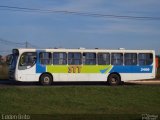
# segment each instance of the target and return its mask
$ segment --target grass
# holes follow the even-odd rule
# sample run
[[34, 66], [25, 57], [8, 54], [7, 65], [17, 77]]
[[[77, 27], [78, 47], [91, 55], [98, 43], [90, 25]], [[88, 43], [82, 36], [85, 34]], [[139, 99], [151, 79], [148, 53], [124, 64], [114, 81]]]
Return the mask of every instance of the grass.
[[115, 87], [105, 86], [55, 86], [49, 87], [35, 86], [25, 86], [19, 87], [15, 86], [6, 88], [7, 87], [0, 87], [0, 113], [11, 114], [9, 113], [33, 114], [142, 114], [146, 113], [151, 114], [160, 114], [160, 87], [158, 86], [132, 85], [134, 86], [119, 86]]

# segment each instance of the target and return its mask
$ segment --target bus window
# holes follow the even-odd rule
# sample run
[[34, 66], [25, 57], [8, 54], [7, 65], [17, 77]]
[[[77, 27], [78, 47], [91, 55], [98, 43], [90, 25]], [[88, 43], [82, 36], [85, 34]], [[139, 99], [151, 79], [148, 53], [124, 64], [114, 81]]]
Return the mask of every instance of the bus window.
[[68, 64], [71, 65], [78, 65], [82, 64], [81, 55], [81, 53], [70, 53], [72, 52], [68, 53]]
[[21, 70], [26, 69], [29, 67], [29, 68], [33, 66], [36, 62], [36, 53], [34, 52], [26, 52], [22, 54], [20, 58], [19, 65], [19, 67], [17, 67]]
[[52, 54], [49, 52], [41, 52], [39, 56], [40, 58], [40, 63], [44, 65], [52, 64]]
[[67, 54], [63, 52], [57, 52], [53, 53], [53, 64], [56, 65], [66, 65], [67, 63]]
[[110, 54], [108, 53], [98, 53], [98, 65], [106, 65], [110, 64]]
[[83, 64], [88, 65], [96, 65], [96, 53], [83, 53]]
[[139, 63], [139, 65], [151, 65], [153, 62], [153, 54], [151, 53], [139, 53], [138, 57]]
[[135, 53], [125, 53], [124, 56], [125, 61], [125, 65], [137, 65], [137, 54]]
[[111, 63], [113, 65], [123, 65], [123, 54], [121, 53], [112, 53], [111, 56], [111, 60], [112, 58]]

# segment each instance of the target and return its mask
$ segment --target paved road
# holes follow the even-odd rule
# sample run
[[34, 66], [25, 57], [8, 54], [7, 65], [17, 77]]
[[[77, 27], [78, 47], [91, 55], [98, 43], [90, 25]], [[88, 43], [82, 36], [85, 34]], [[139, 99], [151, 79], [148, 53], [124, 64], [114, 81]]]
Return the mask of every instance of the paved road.
[[[0, 87], [5, 87], [20, 86], [27, 86], [25, 87], [30, 86], [40, 86], [39, 83], [35, 82], [17, 82], [6, 80], [0, 80]], [[52, 86], [66, 86], [75, 85], [77, 86], [82, 85], [86, 86], [91, 85], [105, 86], [107, 84], [104, 82], [67, 82], [69, 83], [65, 82], [57, 82]], [[124, 85], [160, 85], [160, 80], [141, 80], [137, 81], [129, 81], [124, 83]]]
[[40, 85], [36, 82], [18, 82], [7, 80], [0, 80], [0, 87], [14, 86], [37, 86]]

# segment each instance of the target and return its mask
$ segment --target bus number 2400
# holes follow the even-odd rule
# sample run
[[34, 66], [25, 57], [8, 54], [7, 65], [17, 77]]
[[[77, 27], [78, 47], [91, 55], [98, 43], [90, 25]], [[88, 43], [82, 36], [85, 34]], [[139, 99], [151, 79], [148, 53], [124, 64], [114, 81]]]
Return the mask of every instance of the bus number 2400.
[[150, 71], [150, 68], [141, 68], [141, 72], [146, 72]]

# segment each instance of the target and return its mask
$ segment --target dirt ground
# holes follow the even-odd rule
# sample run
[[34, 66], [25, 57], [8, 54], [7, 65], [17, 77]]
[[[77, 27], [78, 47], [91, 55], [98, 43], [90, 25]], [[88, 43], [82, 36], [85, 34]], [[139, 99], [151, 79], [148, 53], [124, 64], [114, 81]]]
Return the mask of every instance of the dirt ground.
[[135, 84], [139, 84], [144, 85], [142, 84], [146, 85], [144, 84], [149, 85], [151, 85], [149, 84], [154, 85], [160, 85], [160, 79], [154, 79], [152, 80], [138, 80], [132, 81], [128, 81], [125, 83]]

